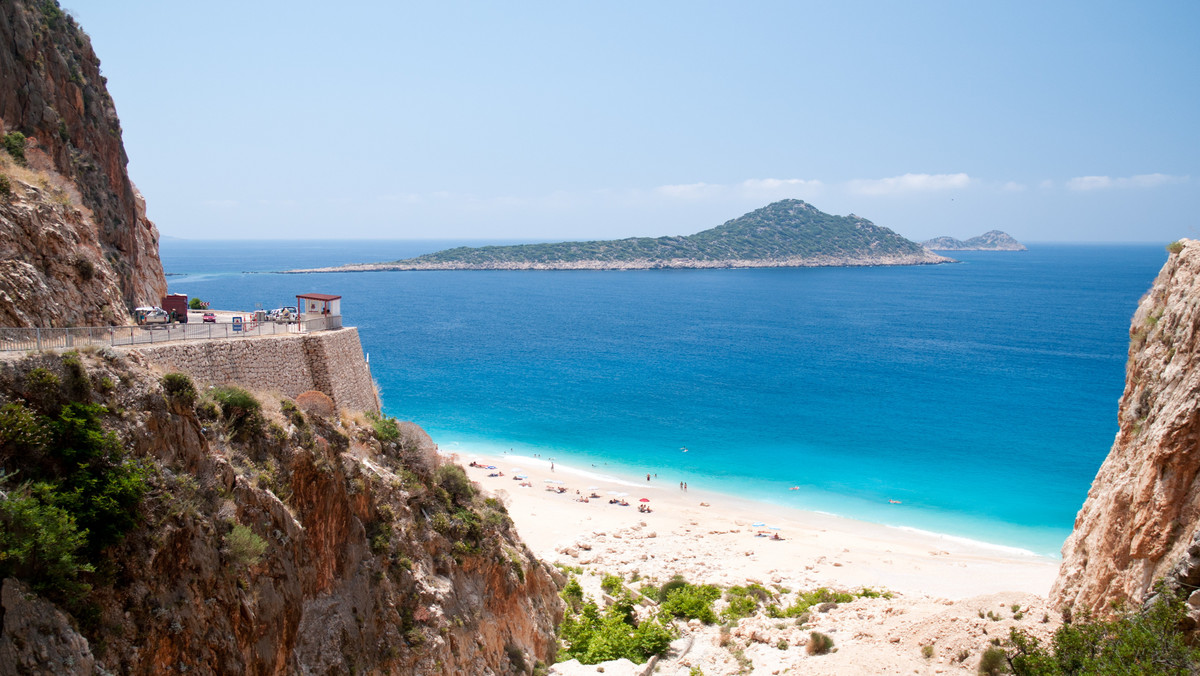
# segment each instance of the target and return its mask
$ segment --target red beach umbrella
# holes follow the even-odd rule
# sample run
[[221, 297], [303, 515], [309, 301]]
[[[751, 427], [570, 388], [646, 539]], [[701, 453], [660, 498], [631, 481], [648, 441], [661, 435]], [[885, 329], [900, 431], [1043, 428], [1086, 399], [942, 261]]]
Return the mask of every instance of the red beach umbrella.
[[642, 498], [638, 501], [643, 502], [650, 502], [650, 500], [646, 498]]

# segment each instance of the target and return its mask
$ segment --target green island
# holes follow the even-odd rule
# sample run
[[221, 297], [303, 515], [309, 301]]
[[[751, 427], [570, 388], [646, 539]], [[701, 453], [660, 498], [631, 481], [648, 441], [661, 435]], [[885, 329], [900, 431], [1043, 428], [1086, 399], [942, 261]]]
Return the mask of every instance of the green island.
[[852, 214], [845, 216], [830, 215], [801, 200], [789, 199], [776, 202], [710, 229], [686, 236], [636, 237], [617, 240], [454, 248], [399, 261], [291, 271], [296, 273], [395, 270], [639, 269], [919, 265], [951, 262], [889, 229]]

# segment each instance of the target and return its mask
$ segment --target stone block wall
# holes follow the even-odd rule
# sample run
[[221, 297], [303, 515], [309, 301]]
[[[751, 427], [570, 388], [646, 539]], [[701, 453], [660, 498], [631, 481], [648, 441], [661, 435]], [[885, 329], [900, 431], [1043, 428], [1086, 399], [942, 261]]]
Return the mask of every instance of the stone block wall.
[[247, 389], [274, 390], [292, 398], [307, 390], [318, 390], [330, 396], [338, 406], [355, 411], [380, 411], [379, 402], [356, 327], [316, 333], [188, 341], [128, 348], [128, 352], [140, 354], [149, 362], [166, 370], [186, 373], [199, 384], [212, 385], [234, 384]]

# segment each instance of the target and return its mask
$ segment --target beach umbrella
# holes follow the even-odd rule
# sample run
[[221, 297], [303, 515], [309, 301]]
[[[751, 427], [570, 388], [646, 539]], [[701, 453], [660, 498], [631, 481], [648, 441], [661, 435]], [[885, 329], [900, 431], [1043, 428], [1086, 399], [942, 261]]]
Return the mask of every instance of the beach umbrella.
[[763, 522], [756, 522], [751, 524], [752, 527], [764, 527], [766, 524]]
[[552, 479], [544, 479], [544, 483], [556, 483], [556, 481]]
[[775, 526], [768, 526], [769, 529], [776, 530], [781, 530], [781, 527]]
[[650, 502], [651, 501], [647, 498], [642, 498], [638, 501], [646, 503]]

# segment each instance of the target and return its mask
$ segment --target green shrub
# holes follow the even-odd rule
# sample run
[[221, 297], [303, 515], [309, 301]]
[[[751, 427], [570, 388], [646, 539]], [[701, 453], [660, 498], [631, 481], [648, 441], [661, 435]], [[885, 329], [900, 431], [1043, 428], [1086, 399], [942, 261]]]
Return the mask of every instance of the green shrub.
[[456, 464], [444, 464], [437, 467], [434, 473], [434, 483], [445, 490], [452, 502], [459, 505], [469, 505], [475, 493], [470, 481], [462, 467]]
[[832, 638], [825, 634], [819, 632], [813, 631], [810, 635], [806, 650], [809, 655], [820, 655], [827, 654], [833, 648], [834, 642]]
[[43, 367], [38, 367], [31, 370], [25, 375], [23, 396], [29, 403], [45, 412], [53, 414], [62, 403], [62, 396], [60, 392], [60, 378], [52, 371]]
[[3, 147], [19, 166], [26, 166], [27, 162], [25, 154], [25, 147], [26, 137], [20, 131], [14, 131], [2, 136]]
[[203, 310], [208, 308], [208, 303], [206, 303], [197, 297], [192, 297], [189, 301], [188, 305], [189, 309], [194, 310]]
[[257, 436], [261, 435], [264, 423], [261, 413], [261, 404], [255, 397], [245, 390], [234, 386], [229, 386], [214, 389], [211, 394], [220, 408], [221, 414], [231, 433], [231, 439], [235, 441], [246, 441]]
[[[794, 603], [785, 609], [781, 609], [775, 605], [768, 606], [767, 612], [769, 616], [778, 618], [789, 617], [798, 617], [805, 614], [814, 606], [829, 603], [835, 604], [842, 603], [847, 603], [854, 600], [855, 595], [849, 592], [837, 591], [822, 587], [808, 592], [799, 592]], [[879, 593], [865, 588], [861, 595], [869, 595]]]
[[80, 276], [85, 282], [93, 280], [96, 274], [96, 269], [94, 263], [88, 259], [83, 257], [77, 257], [73, 265]]
[[683, 586], [672, 589], [665, 596], [660, 606], [662, 610], [676, 617], [701, 620], [704, 624], [711, 624], [717, 621], [717, 617], [713, 608], [713, 604], [721, 595], [720, 589], [712, 585], [692, 585], [687, 583]]
[[1184, 249], [1183, 245], [1180, 241], [1176, 241], [1171, 243], [1166, 246], [1166, 250], [1171, 254], [1176, 254], [1180, 253]]
[[226, 552], [235, 565], [246, 567], [257, 563], [266, 549], [267, 543], [249, 528], [239, 523], [234, 525], [231, 531], [225, 538], [225, 548]]
[[987, 676], [996, 676], [1008, 671], [1007, 657], [1004, 649], [994, 646], [988, 648], [982, 655], [977, 669], [978, 673]]
[[146, 489], [145, 480], [146, 472], [141, 466], [124, 458], [124, 453], [114, 433], [103, 431], [99, 417], [107, 411], [105, 407], [93, 404], [69, 403], [50, 424], [54, 439], [50, 451], [60, 467], [59, 479], [54, 488], [52, 502], [72, 514], [79, 528], [87, 532], [89, 553], [97, 554], [106, 547], [119, 541], [137, 522], [137, 507]]
[[367, 412], [367, 417], [371, 424], [376, 438], [383, 442], [390, 442], [399, 440], [401, 435], [398, 423], [395, 419], [372, 412]]
[[571, 610], [578, 611], [582, 606], [584, 598], [582, 587], [576, 578], [572, 577], [566, 584], [560, 594], [561, 598], [566, 602]]
[[1014, 627], [1010, 632], [1011, 653], [999, 651], [1015, 674], [1026, 675], [1134, 673], [1175, 674], [1182, 676], [1200, 671], [1200, 649], [1191, 643], [1188, 633], [1184, 629], [1188, 611], [1183, 595], [1162, 592], [1160, 587], [1156, 601], [1142, 611], [1124, 613], [1111, 620], [1097, 620], [1085, 614], [1062, 626], [1054, 633], [1049, 650], [1042, 646], [1036, 638]]
[[639, 589], [640, 593], [647, 598], [654, 601], [659, 601], [659, 588], [655, 585], [647, 583], [642, 585]]
[[50, 439], [50, 434], [45, 421], [32, 410], [20, 402], [11, 402], [0, 406], [0, 463], [11, 457], [28, 457], [40, 453]]
[[922, 645], [921, 650], [922, 656], [926, 659], [930, 659], [934, 656], [935, 652], [935, 648], [932, 644]]
[[[15, 577], [27, 581], [35, 591], [57, 601], [73, 603], [81, 599], [89, 590], [89, 585], [79, 579], [82, 574], [94, 572], [94, 567], [85, 559], [86, 534], [77, 528], [74, 518], [64, 509], [44, 502], [33, 495], [27, 485], [9, 491], [8, 496], [0, 501], [0, 578]], [[43, 495], [54, 493], [52, 487], [46, 484], [38, 484], [34, 491]]]
[[728, 605], [721, 615], [727, 621], [732, 621], [753, 615], [761, 602], [773, 599], [774, 595], [771, 591], [756, 583], [743, 586], [734, 586], [729, 588], [726, 593], [726, 598]]
[[172, 402], [184, 407], [190, 407], [194, 405], [197, 397], [197, 392], [192, 380], [187, 374], [175, 372], [166, 374], [162, 377], [161, 382], [167, 398]]
[[11, 181], [7, 175], [0, 174], [0, 199], [7, 201], [12, 197], [13, 193]]
[[683, 576], [676, 574], [669, 581], [665, 583], [658, 589], [657, 600], [661, 601], [665, 600], [671, 591], [685, 587], [689, 584]]
[[602, 612], [592, 600], [584, 603], [578, 613], [568, 613], [560, 628], [560, 637], [564, 645], [558, 656], [562, 660], [577, 659], [584, 664], [593, 664], [623, 658], [639, 664], [643, 663], [655, 655], [665, 652], [676, 633], [666, 617], [662, 614], [636, 622], [632, 602], [624, 597]]
[[623, 579], [619, 576], [611, 574], [604, 574], [601, 583], [601, 589], [611, 595], [618, 595], [623, 588]]

